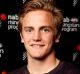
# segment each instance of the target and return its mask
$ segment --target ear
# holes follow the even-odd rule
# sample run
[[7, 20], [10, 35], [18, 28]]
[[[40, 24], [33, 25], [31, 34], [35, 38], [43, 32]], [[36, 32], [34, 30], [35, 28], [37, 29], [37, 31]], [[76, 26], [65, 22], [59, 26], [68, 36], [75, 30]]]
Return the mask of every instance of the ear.
[[59, 35], [57, 35], [55, 42], [58, 43], [61, 35], [60, 33]]
[[23, 37], [21, 33], [20, 32], [21, 42], [22, 43], [24, 43]]

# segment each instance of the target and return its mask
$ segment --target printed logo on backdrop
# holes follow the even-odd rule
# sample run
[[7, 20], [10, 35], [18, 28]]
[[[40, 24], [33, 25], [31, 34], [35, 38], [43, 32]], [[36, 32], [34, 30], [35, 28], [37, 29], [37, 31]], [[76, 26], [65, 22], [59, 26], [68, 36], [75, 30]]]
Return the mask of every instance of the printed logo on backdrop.
[[22, 0], [23, 3], [27, 2], [25, 1], [27, 0]]
[[8, 16], [4, 13], [0, 13], [0, 29], [2, 27], [2, 23], [6, 21], [7, 17]]
[[25, 50], [23, 53], [23, 58], [22, 56], [23, 60], [23, 61], [27, 58], [27, 54]]
[[1, 42], [0, 45], [0, 59], [2, 56], [2, 54], [4, 54], [3, 44]]
[[17, 29], [18, 20], [19, 18], [17, 14], [12, 14], [14, 15], [9, 14], [8, 17], [8, 30], [13, 29], [17, 30], [18, 28]]
[[73, 0], [73, 5], [75, 8], [76, 4], [77, 6], [78, 0]]
[[7, 72], [5, 70], [0, 73], [2, 74], [7, 74]]
[[78, 28], [80, 28], [79, 18], [75, 17], [69, 18], [70, 17], [65, 17], [63, 20], [63, 26], [62, 31], [71, 32], [78, 32]]
[[75, 48], [76, 50], [77, 51], [73, 52], [73, 61], [75, 61], [78, 56], [80, 52], [80, 44], [77, 44]]

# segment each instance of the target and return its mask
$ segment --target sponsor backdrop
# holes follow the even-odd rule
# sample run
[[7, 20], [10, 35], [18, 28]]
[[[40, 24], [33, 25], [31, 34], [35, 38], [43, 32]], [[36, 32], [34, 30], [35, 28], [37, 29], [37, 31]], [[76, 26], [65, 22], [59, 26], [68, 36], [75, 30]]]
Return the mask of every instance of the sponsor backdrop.
[[[27, 64], [26, 59], [26, 54], [24, 46], [21, 43], [19, 34], [17, 30], [18, 19], [18, 15], [17, 15], [19, 10], [24, 3], [25, 1], [29, 1], [27, 0], [0, 0], [0, 72], [3, 72], [1, 73], [5, 74], [5, 70], [6, 72], [11, 71], [22, 66], [22, 65]], [[80, 8], [80, 1], [78, 0], [56, 0], [56, 3], [58, 4], [58, 8], [59, 6], [63, 11], [64, 18], [63, 21], [62, 35], [60, 41], [61, 42], [57, 45], [59, 45], [56, 49], [57, 54], [56, 54], [59, 59], [67, 61], [72, 63], [79, 68], [80, 68], [80, 10], [79, 12]]]

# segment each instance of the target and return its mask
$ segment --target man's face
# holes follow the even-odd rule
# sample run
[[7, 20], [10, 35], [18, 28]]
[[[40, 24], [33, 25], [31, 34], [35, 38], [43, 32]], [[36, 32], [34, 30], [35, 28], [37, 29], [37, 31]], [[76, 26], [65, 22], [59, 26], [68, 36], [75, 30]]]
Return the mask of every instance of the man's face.
[[56, 26], [53, 24], [54, 20], [54, 19], [51, 13], [49, 12], [39, 10], [37, 11], [32, 11], [26, 14], [24, 18], [22, 20], [22, 32], [20, 33], [21, 37], [22, 44], [23, 42], [24, 44], [24, 45], [27, 51], [27, 55], [34, 58], [42, 58], [47, 55], [49, 54], [52, 49], [52, 45], [59, 40], [58, 39], [56, 36], [57, 32], [56, 34]]

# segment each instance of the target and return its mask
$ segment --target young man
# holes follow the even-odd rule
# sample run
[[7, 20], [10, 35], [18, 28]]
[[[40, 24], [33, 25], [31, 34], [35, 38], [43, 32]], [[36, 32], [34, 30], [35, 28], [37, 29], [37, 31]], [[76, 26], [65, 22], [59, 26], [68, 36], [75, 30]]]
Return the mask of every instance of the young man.
[[53, 1], [49, 0], [35, 0], [31, 1], [27, 2], [29, 3], [25, 3], [19, 14], [19, 23], [18, 27], [20, 34], [21, 38], [21, 42], [24, 43], [25, 49], [26, 47], [27, 54], [28, 64], [25, 66], [10, 73], [7, 74], [47, 74], [45, 73], [50, 74], [80, 74], [80, 72], [71, 65], [65, 62], [61, 62], [60, 60], [55, 57], [55, 50], [54, 45], [59, 42], [61, 27], [62, 27], [63, 17], [61, 12], [62, 11], [58, 9], [53, 3]]

